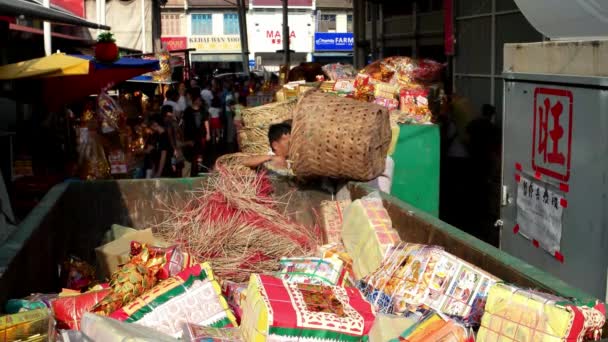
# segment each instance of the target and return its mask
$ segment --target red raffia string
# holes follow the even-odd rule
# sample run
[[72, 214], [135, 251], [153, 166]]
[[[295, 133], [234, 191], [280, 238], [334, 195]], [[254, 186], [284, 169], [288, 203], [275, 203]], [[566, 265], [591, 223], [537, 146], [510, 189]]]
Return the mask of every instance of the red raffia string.
[[281, 203], [272, 197], [273, 186], [264, 174], [256, 175], [231, 172], [221, 166], [216, 174], [210, 176], [207, 186], [192, 192], [192, 196], [185, 204], [168, 208], [166, 220], [158, 225], [155, 230], [167, 241], [179, 244], [194, 257], [202, 261], [209, 261], [217, 274], [222, 278], [238, 282], [246, 281], [251, 273], [266, 273], [276, 271], [280, 257], [301, 256], [311, 255], [321, 238], [319, 227], [306, 227], [292, 221], [277, 209]]

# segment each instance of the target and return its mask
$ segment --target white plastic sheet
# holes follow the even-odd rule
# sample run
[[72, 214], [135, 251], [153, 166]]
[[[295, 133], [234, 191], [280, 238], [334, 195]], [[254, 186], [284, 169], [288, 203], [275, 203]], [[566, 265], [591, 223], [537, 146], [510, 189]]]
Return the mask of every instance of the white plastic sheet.
[[515, 0], [516, 4], [533, 27], [545, 36], [553, 40], [592, 39], [597, 38], [608, 37], [608, 30], [605, 29], [608, 25], [608, 1], [602, 0]]

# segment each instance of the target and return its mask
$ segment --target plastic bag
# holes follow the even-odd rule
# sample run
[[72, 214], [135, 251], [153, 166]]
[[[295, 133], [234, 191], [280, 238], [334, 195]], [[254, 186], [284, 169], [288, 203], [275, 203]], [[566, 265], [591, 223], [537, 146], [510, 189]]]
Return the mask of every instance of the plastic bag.
[[323, 72], [332, 80], [335, 81], [343, 79], [350, 79], [354, 78], [357, 74], [357, 72], [353, 66], [349, 64], [333, 63], [335, 64], [328, 64], [322, 67]]
[[174, 342], [178, 340], [157, 331], [147, 327], [136, 324], [131, 324], [122, 322], [109, 318], [89, 313], [85, 313], [82, 319], [81, 326], [81, 330], [84, 335], [91, 340], [96, 341], [112, 341], [117, 342], [121, 341], [138, 342], [147, 342], [151, 341], [162, 342]]
[[109, 294], [110, 290], [108, 289], [99, 291], [86, 293], [81, 295], [59, 298], [53, 301], [51, 304], [54, 316], [57, 321], [57, 328], [62, 329], [79, 330], [82, 316], [91, 309], [105, 297]]

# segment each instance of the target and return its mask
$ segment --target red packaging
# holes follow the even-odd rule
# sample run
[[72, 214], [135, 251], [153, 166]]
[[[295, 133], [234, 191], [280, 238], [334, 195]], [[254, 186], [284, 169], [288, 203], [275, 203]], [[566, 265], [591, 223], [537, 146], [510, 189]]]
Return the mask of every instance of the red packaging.
[[432, 60], [427, 59], [417, 60], [417, 67], [413, 70], [412, 74], [414, 78], [420, 81], [427, 82], [433, 82], [439, 80], [443, 66], [444, 65]]
[[[169, 247], [149, 247], [151, 254], [159, 256], [164, 254], [166, 262], [161, 270], [157, 274], [157, 278], [160, 280], [164, 280], [170, 277], [178, 274], [185, 269], [192, 267], [196, 264], [196, 260], [187, 253], [182, 251], [178, 246], [173, 246]], [[131, 257], [140, 253], [142, 246], [142, 244], [136, 241], [131, 241]]]
[[399, 101], [395, 99], [389, 99], [377, 97], [376, 99], [375, 97], [374, 103], [386, 107], [390, 111], [391, 111], [398, 108], [399, 106]]
[[411, 114], [420, 115], [426, 115], [430, 113], [430, 110], [428, 104], [428, 90], [424, 89], [402, 89], [400, 93], [400, 99], [401, 111]]
[[79, 295], [59, 298], [50, 303], [56, 320], [58, 329], [75, 330], [80, 330], [80, 321], [85, 312], [89, 312], [94, 306], [110, 293], [110, 289], [105, 289], [100, 291], [86, 293]]

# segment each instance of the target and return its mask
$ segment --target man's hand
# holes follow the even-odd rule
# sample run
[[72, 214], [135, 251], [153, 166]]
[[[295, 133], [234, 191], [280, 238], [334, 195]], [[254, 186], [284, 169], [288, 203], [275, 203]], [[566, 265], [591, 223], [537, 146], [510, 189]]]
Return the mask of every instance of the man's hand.
[[277, 168], [283, 169], [287, 169], [288, 167], [288, 165], [287, 161], [285, 157], [277, 156], [272, 156], [271, 160], [270, 161], [273, 166]]

